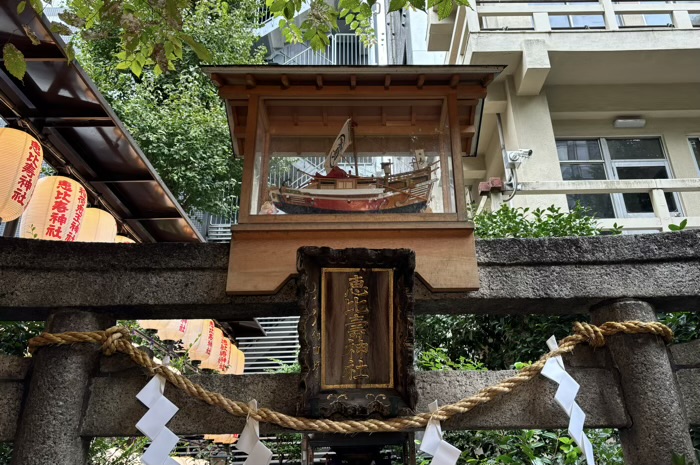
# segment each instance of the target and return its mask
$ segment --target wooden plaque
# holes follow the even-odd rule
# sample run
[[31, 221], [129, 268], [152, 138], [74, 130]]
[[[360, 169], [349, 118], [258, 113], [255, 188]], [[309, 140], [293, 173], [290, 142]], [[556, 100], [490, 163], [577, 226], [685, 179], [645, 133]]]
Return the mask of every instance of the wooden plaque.
[[382, 388], [394, 388], [393, 319], [393, 269], [322, 268], [321, 302], [321, 389]]
[[299, 406], [300, 414], [313, 417], [329, 417], [358, 418], [370, 416], [388, 417], [409, 414], [414, 410], [416, 399], [413, 368], [413, 278], [415, 259], [413, 252], [405, 249], [352, 249], [336, 250], [328, 248], [302, 247], [298, 253], [299, 286], [302, 308], [299, 328], [301, 349], [299, 358], [302, 369], [302, 400]]

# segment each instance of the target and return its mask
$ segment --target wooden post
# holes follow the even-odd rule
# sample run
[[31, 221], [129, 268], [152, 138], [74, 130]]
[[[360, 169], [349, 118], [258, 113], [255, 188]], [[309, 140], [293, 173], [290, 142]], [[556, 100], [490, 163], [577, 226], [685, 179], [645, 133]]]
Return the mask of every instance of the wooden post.
[[253, 187], [252, 183], [254, 183], [253, 174], [255, 163], [255, 150], [257, 135], [258, 112], [260, 97], [256, 95], [249, 98], [244, 153], [244, 177], [241, 189], [239, 216], [239, 223], [247, 223], [249, 218], [252, 199]]
[[[660, 338], [647, 334], [634, 335], [620, 334], [609, 338], [606, 344], [619, 373], [624, 399], [630, 419], [630, 426], [619, 430], [626, 463], [638, 465], [663, 465], [672, 463], [672, 454], [684, 454], [688, 464], [696, 463], [689, 431], [689, 423], [682, 406], [682, 399], [664, 342]], [[591, 313], [594, 325], [610, 321], [656, 321], [655, 310], [649, 303], [636, 300], [615, 300], [592, 309]]]
[[[77, 344], [72, 346], [42, 347], [33, 358], [33, 367], [26, 398], [15, 437], [12, 465], [35, 465], [62, 464], [81, 465], [87, 463], [89, 443], [89, 438], [79, 436], [82, 420], [90, 389], [90, 379], [98, 370], [100, 347], [95, 344]], [[96, 313], [74, 310], [61, 310], [51, 314], [47, 322], [47, 332], [86, 331], [102, 330], [115, 323], [110, 317]]]
[[460, 221], [466, 221], [468, 216], [467, 212], [466, 197], [464, 189], [463, 170], [460, 127], [459, 120], [457, 94], [453, 93], [448, 96], [447, 105], [448, 103], [448, 109], [451, 140], [453, 167], [453, 171], [455, 190], [456, 212]]

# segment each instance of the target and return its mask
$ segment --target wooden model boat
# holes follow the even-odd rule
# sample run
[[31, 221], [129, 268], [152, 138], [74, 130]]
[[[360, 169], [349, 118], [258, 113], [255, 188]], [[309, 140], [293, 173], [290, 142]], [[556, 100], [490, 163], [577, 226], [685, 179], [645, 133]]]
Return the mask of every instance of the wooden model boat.
[[420, 213], [425, 211], [430, 200], [433, 182], [431, 166], [405, 173], [389, 174], [383, 177], [360, 177], [349, 174], [335, 165], [327, 175], [316, 173], [307, 184], [298, 189], [280, 187], [270, 188], [270, 197], [276, 208], [287, 214], [384, 213]]

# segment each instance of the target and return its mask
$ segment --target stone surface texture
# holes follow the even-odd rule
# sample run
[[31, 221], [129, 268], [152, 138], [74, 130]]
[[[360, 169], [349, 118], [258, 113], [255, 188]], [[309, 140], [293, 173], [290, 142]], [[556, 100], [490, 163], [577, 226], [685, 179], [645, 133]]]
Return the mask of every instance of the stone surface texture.
[[[445, 422], [445, 429], [472, 429], [567, 428], [568, 420], [554, 400], [556, 385], [541, 377], [473, 411]], [[146, 376], [116, 378], [99, 377], [94, 380], [91, 388], [92, 392], [81, 434], [91, 436], [136, 435], [135, 423], [147, 411], [134, 397], [148, 380]], [[197, 376], [190, 379], [232, 399], [244, 401], [256, 399], [259, 406], [269, 408], [291, 415], [296, 413], [298, 374], [276, 374], [272, 375], [220, 376]], [[613, 375], [605, 369], [571, 369], [571, 373], [582, 385], [579, 402], [587, 415], [587, 427], [626, 427], [629, 423], [622, 400], [620, 388]], [[428, 411], [427, 404], [437, 399], [440, 405], [453, 403], [503, 379], [513, 375], [515, 371], [494, 371], [487, 372], [417, 372], [418, 411]], [[165, 395], [181, 409], [169, 424], [170, 429], [179, 434], [231, 433], [243, 429], [245, 419], [232, 417], [222, 410], [191, 398], [169, 384]], [[263, 424], [260, 430], [264, 433], [280, 431], [279, 427]]]
[[[79, 344], [71, 346], [46, 347], [36, 353], [31, 378], [28, 384], [26, 401], [17, 428], [11, 465], [84, 464], [87, 458], [89, 438], [80, 436], [82, 417], [89, 396], [87, 391], [91, 377], [97, 373], [100, 354], [99, 347], [93, 344]], [[112, 320], [98, 314], [68, 310], [53, 313], [46, 324], [49, 332], [87, 331], [103, 329], [113, 324]]]
[[[689, 431], [689, 421], [683, 408], [683, 401], [663, 340], [655, 336], [646, 334], [633, 335], [621, 334], [608, 338], [607, 343], [613, 362], [619, 373], [622, 392], [627, 412], [631, 419], [631, 424], [626, 428], [619, 429], [626, 464], [649, 465], [670, 464], [673, 453], [685, 455], [689, 463], [696, 463]], [[609, 321], [656, 321], [654, 308], [649, 303], [633, 300], [621, 300], [602, 305], [591, 311], [594, 325]]]
[[700, 368], [700, 339], [698, 339], [693, 341], [681, 344], [675, 344], [670, 346], [669, 349], [674, 366], [678, 368]]
[[9, 355], [0, 354], [0, 380], [21, 380], [25, 379], [31, 364], [31, 358], [27, 357], [7, 356]]
[[[52, 306], [92, 308], [97, 311], [110, 312], [117, 318], [195, 318], [242, 319], [259, 316], [299, 315], [295, 284], [289, 281], [276, 296], [226, 296], [225, 288], [229, 248], [228, 244], [145, 244], [123, 248], [121, 244], [63, 243], [17, 239], [2, 239], [0, 250], [0, 319], [44, 319]], [[573, 238], [483, 240], [476, 242], [481, 285], [480, 291], [461, 293], [431, 293], [420, 281], [416, 281], [416, 313], [529, 313], [562, 314], [586, 313], [591, 306], [609, 299], [635, 297], [652, 303], [659, 311], [700, 308], [700, 231], [685, 231], [678, 233], [629, 236]], [[57, 293], [43, 284], [49, 280], [69, 292]]]

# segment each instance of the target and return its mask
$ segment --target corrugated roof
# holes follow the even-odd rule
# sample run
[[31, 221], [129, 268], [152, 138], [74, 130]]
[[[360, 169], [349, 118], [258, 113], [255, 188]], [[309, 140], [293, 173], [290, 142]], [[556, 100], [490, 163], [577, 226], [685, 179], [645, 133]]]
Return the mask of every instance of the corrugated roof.
[[[89, 190], [91, 204], [110, 211], [124, 230], [142, 242], [204, 242], [203, 238], [187, 215], [91, 80], [77, 63], [67, 63], [64, 42], [50, 31], [47, 18], [38, 16], [32, 8], [26, 8], [21, 15], [17, 14], [18, 0], [0, 2], [0, 41], [13, 43], [27, 58], [27, 72], [22, 82], [9, 75], [4, 67], [0, 67], [0, 115], [10, 126], [23, 128], [34, 134], [44, 145], [45, 158], [58, 172], [79, 180]], [[40, 45], [33, 45], [22, 29], [25, 24], [40, 40]]]

